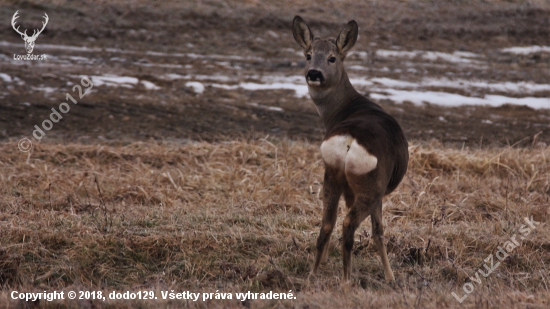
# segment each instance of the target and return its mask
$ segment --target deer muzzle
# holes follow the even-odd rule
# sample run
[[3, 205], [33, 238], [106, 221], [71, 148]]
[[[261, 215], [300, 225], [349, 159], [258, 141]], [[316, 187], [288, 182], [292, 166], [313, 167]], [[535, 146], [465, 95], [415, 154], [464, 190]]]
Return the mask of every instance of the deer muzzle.
[[325, 80], [323, 75], [321, 71], [315, 70], [309, 70], [306, 75], [306, 79], [308, 84], [314, 86], [319, 86]]

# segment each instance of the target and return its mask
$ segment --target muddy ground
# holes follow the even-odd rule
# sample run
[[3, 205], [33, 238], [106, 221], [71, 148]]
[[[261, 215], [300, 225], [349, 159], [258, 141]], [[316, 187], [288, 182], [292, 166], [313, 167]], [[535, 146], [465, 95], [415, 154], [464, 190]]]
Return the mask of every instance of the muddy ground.
[[[292, 38], [290, 26], [294, 15], [301, 14], [319, 36], [335, 35], [348, 20], [356, 19], [360, 26], [360, 37], [355, 49], [364, 56], [349, 56], [347, 66], [363, 66], [363, 70], [350, 70], [350, 76], [399, 78], [413, 81], [428, 77], [444, 77], [549, 84], [549, 53], [542, 52], [524, 55], [501, 53], [501, 49], [515, 46], [550, 45], [550, 4], [533, 1], [492, 1], [488, 2], [440, 1], [370, 1], [358, 4], [354, 1], [282, 1], [201, 1], [181, 3], [165, 1], [152, 4], [144, 1], [106, 2], [100, 1], [79, 2], [1, 1], [0, 6], [0, 72], [11, 76], [12, 82], [0, 81], [0, 140], [17, 140], [23, 137], [32, 138], [33, 127], [49, 117], [51, 108], [57, 108], [83, 76], [124, 76], [138, 78], [138, 83], [126, 85], [98, 85], [48, 131], [42, 142], [125, 143], [142, 140], [195, 140], [218, 141], [242, 138], [274, 137], [319, 141], [324, 130], [310, 99], [297, 97], [291, 89], [257, 90], [213, 86], [221, 75], [228, 86], [241, 82], [252, 82], [271, 76], [293, 76], [302, 74], [304, 63]], [[459, 147], [501, 146], [517, 143], [527, 146], [550, 142], [550, 110], [511, 105], [496, 107], [471, 106], [451, 107], [376, 100], [400, 122], [409, 139], [427, 141], [434, 139]], [[471, 52], [482, 56], [483, 65], [464, 66], [437, 60], [384, 58], [376, 55], [378, 49], [425, 50], [451, 53], [455, 51]], [[10, 28], [11, 17], [16, 10], [20, 10], [22, 28], [40, 28], [44, 11], [49, 15], [50, 22], [37, 40], [34, 54], [48, 54], [47, 61], [15, 61], [12, 54], [25, 54], [23, 40]], [[206, 89], [200, 94], [186, 82], [197, 79], [180, 76], [202, 76]], [[537, 93], [536, 97], [548, 97], [550, 90]], [[461, 89], [428, 89], [460, 93]], [[158, 88], [152, 89], [140, 81], [152, 82]], [[167, 74], [177, 74], [180, 78], [167, 78]], [[484, 96], [483, 92], [468, 95]]]

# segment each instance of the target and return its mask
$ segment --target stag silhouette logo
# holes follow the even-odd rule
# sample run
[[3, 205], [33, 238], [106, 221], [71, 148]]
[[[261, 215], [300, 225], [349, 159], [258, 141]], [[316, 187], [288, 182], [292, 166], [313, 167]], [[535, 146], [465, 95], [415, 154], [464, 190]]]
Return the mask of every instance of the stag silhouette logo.
[[15, 23], [16, 25], [16, 19], [19, 18], [18, 14], [17, 10], [13, 16], [11, 23], [13, 28], [17, 33], [21, 35], [22, 38], [25, 42], [25, 47], [27, 51], [28, 54], [31, 54], [33, 51], [37, 37], [42, 33], [45, 28], [47, 24], [49, 19], [47, 14], [45, 12], [44, 15], [45, 21], [42, 21], [43, 25], [42, 29], [37, 32], [37, 30], [33, 30], [33, 35], [29, 36], [26, 34], [27, 30], [23, 32], [19, 31], [19, 27], [18, 25], [16, 29]]

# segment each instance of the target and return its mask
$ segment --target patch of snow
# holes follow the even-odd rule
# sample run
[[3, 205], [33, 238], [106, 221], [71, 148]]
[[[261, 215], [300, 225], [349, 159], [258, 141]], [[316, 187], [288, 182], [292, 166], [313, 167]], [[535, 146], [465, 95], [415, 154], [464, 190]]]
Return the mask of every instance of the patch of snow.
[[457, 55], [456, 52], [452, 54], [440, 52], [435, 52], [429, 51], [422, 54], [422, 59], [432, 61], [440, 60], [453, 63], [470, 63], [473, 61], [469, 59], [468, 58]]
[[84, 62], [89, 62], [90, 60], [90, 59], [86, 57], [74, 56], [66, 56], [66, 58], [71, 59], [69, 60]]
[[300, 98], [308, 96], [308, 89], [307, 85], [299, 85], [292, 83], [287, 83], [275, 82], [268, 84], [264, 84], [248, 82], [243, 82], [236, 85], [211, 84], [211, 86], [224, 89], [228, 89], [228, 90], [241, 88], [247, 90], [266, 90], [287, 89], [295, 91], [295, 96]]
[[301, 51], [291, 48], [284, 48], [281, 50], [295, 55], [304, 56], [304, 53]]
[[544, 84], [537, 84], [529, 82], [509, 82], [491, 83], [484, 81], [473, 81], [461, 79], [454, 80], [446, 79], [426, 78], [417, 85], [427, 87], [431, 86], [434, 87], [463, 88], [474, 88], [485, 89], [491, 91], [522, 93], [531, 93], [545, 91], [550, 91], [550, 85]]
[[305, 77], [300, 75], [283, 76], [271, 75], [265, 76], [251, 75], [246, 77], [248, 79], [255, 79], [260, 80], [265, 83], [293, 83], [298, 85], [305, 84]]
[[265, 109], [273, 111], [281, 112], [285, 112], [283, 111], [285, 110], [279, 107], [270, 106], [262, 105], [255, 103], [247, 103], [247, 105], [248, 105]]
[[[550, 108], [550, 99], [526, 96], [536, 92], [549, 91], [550, 85], [538, 84], [527, 82], [500, 82], [475, 81], [463, 79], [435, 78], [426, 78], [416, 82], [410, 81], [393, 79], [385, 77], [371, 78], [354, 77], [349, 80], [357, 88], [368, 88], [373, 99], [390, 99], [397, 102], [410, 101], [417, 104], [424, 102], [447, 106], [470, 105], [482, 105], [499, 106], [506, 103], [526, 105], [536, 108]], [[202, 93], [205, 85], [229, 90], [242, 89], [255, 91], [262, 90], [287, 89], [295, 91], [295, 96], [300, 98], [308, 97], [308, 87], [303, 76], [299, 75], [282, 76], [278, 75], [249, 75], [245, 76], [203, 75], [181, 75], [172, 73], [164, 75], [160, 78], [171, 80], [183, 79], [190, 81], [185, 85], [200, 84], [198, 93]], [[461, 95], [440, 91], [423, 91], [422, 89], [429, 87], [442, 87], [465, 90], [466, 91], [474, 89], [489, 92], [498, 92], [522, 94], [526, 97], [518, 98], [500, 95], [487, 95], [482, 98]], [[237, 80], [246, 80], [237, 84], [228, 84]], [[466, 56], [473, 56], [468, 53], [462, 52]], [[204, 81], [204, 85], [200, 81]]]
[[267, 34], [274, 38], [279, 38], [279, 35], [275, 32], [271, 30], [269, 30], [268, 29]]
[[478, 58], [481, 56], [474, 53], [457, 51], [450, 53], [439, 52], [431, 51], [422, 51], [418, 50], [412, 51], [381, 50], [380, 50], [376, 50], [376, 56], [383, 58], [408, 58], [406, 59], [414, 58], [418, 56], [422, 59], [430, 61], [434, 61], [439, 60], [454, 63], [467, 63], [478, 62], [469, 58]]
[[172, 68], [183, 68], [183, 66], [178, 64], [169, 64], [153, 63], [149, 63], [133, 62], [134, 65], [142, 66], [147, 67], [153, 67]]
[[[94, 87], [103, 85], [111, 87], [118, 87], [133, 88], [132, 84], [133, 85], [137, 85], [139, 81], [136, 77], [120, 76], [114, 76], [108, 75], [110, 76], [90, 76]], [[84, 75], [79, 77], [85, 77]]]
[[205, 88], [205, 86], [200, 82], [192, 81], [186, 83], [185, 86], [186, 87], [192, 88], [194, 92], [198, 94], [202, 94], [204, 92]]
[[231, 63], [230, 63], [226, 61], [218, 61], [214, 62], [214, 63], [222, 67], [228, 68], [232, 68]]
[[4, 73], [0, 73], [0, 80], [1, 78], [4, 82], [9, 83], [13, 82], [12, 81], [12, 79], [10, 75]]
[[508, 82], [492, 83], [485, 81], [474, 81], [462, 79], [434, 78], [425, 78], [417, 82], [412, 82], [387, 78], [373, 78], [369, 80], [364, 78], [349, 78], [353, 85], [358, 86], [369, 86], [374, 84], [390, 88], [406, 89], [411, 88], [442, 87], [467, 90], [471, 88], [479, 89], [487, 91], [497, 92], [521, 93], [528, 94], [546, 91], [550, 91], [550, 85], [546, 84], [537, 84], [530, 82]]
[[369, 87], [374, 85], [375, 84], [371, 81], [367, 79], [363, 78], [350, 78], [350, 82], [351, 82], [353, 86], [358, 87]]
[[225, 76], [221, 75], [182, 75], [174, 73], [171, 73], [163, 75], [159, 77], [166, 80], [175, 80], [179, 79], [190, 80], [208, 80], [224, 82], [229, 82], [235, 79], [234, 77]]
[[149, 81], [141, 80], [140, 83], [148, 90], [158, 90], [162, 88]]
[[550, 46], [528, 46], [526, 47], [513, 47], [501, 49], [500, 51], [504, 53], [509, 53], [525, 55], [535, 53], [543, 52], [550, 53]]
[[364, 51], [353, 51], [348, 53], [348, 57], [355, 57], [363, 59], [367, 59], [368, 57], [368, 53]]
[[418, 84], [416, 83], [409, 82], [405, 81], [392, 79], [388, 78], [372, 78], [371, 81], [377, 84], [381, 84], [387, 87], [406, 88], [414, 88], [418, 87]]
[[349, 66], [348, 69], [362, 71], [368, 71], [369, 69], [363, 66], [355, 65], [351, 65], [353, 66]]
[[32, 87], [33, 90], [45, 92], [46, 94], [51, 93], [58, 90], [57, 88], [49, 87]]
[[479, 58], [480, 56], [479, 54], [468, 52], [460, 51], [456, 51], [452, 54], [460, 57], [469, 58]]
[[[370, 95], [374, 100], [389, 99], [396, 102], [403, 102], [408, 101], [420, 105], [426, 102], [433, 104], [444, 106], [450, 106], [454, 107], [464, 105], [475, 105], [500, 106], [504, 104], [525, 105], [537, 109], [546, 108], [550, 108], [550, 99], [546, 98], [527, 97], [519, 98], [508, 97], [499, 95], [487, 95], [483, 98], [473, 97], [469, 97], [457, 94], [443, 92], [429, 91], [413, 91], [390, 89], [371, 89], [372, 93]], [[382, 93], [375, 93], [377, 92], [384, 92]]]
[[174, 73], [171, 73], [167, 74], [160, 76], [160, 78], [167, 80], [187, 79], [186, 76]]
[[384, 58], [394, 57], [399, 58], [411, 58], [415, 57], [419, 54], [418, 53], [414, 51], [408, 52], [410, 51], [403, 51], [387, 50], [383, 50], [381, 49], [376, 51], [376, 56]]

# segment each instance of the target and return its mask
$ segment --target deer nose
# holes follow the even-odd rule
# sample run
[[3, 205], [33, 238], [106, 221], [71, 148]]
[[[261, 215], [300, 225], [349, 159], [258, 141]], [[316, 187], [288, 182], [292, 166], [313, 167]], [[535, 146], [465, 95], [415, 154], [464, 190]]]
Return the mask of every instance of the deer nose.
[[309, 70], [307, 73], [306, 77], [308, 81], [316, 81], [323, 82], [324, 80], [323, 73], [317, 70]]

